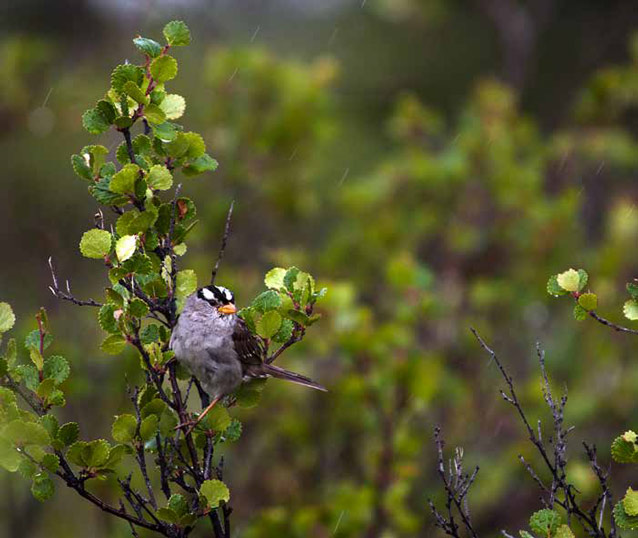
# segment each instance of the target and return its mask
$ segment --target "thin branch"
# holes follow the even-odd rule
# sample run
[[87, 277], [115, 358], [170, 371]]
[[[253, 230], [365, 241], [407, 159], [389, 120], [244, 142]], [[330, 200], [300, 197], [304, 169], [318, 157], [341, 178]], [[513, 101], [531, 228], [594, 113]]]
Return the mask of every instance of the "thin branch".
[[632, 334], [638, 334], [638, 330], [622, 326], [614, 323], [605, 318], [601, 317], [597, 313], [593, 311], [588, 311], [589, 315], [594, 319], [600, 323], [618, 332], [622, 332]]
[[104, 305], [90, 298], [87, 300], [80, 300], [73, 296], [70, 290], [70, 286], [67, 279], [67, 292], [62, 291], [59, 287], [57, 278], [52, 261], [52, 257], [48, 257], [48, 263], [51, 273], [53, 285], [49, 287], [50, 291], [56, 298], [68, 301], [78, 306], [90, 306], [100, 308]]
[[216, 263], [212, 271], [211, 276], [210, 285], [214, 285], [216, 277], [222, 261], [225, 251], [228, 239], [230, 232], [230, 227], [231, 221], [234, 205], [234, 200], [231, 204], [226, 217], [224, 233], [223, 235], [221, 244]]

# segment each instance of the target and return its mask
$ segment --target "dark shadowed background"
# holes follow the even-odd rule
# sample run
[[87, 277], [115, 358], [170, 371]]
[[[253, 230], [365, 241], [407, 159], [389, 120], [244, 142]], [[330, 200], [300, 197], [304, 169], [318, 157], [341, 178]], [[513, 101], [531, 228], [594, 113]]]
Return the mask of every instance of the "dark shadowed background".
[[[474, 325], [497, 350], [517, 380], [521, 396], [534, 418], [544, 416], [533, 344], [541, 341], [556, 388], [569, 387], [567, 421], [575, 426], [569, 471], [584, 496], [591, 495], [596, 482], [581, 454], [580, 439], [598, 443], [602, 460], [607, 462], [610, 439], [631, 425], [638, 409], [636, 353], [627, 338], [572, 319], [568, 301], [553, 301], [544, 290], [548, 276], [573, 266], [587, 268], [605, 314], [620, 320], [625, 281], [637, 274], [638, 214], [636, 210], [638, 67], [638, 12], [634, 1], [554, 0], [157, 0], [21, 0], [0, 6], [0, 201], [0, 299], [13, 303], [20, 335], [32, 329], [32, 315], [41, 304], [49, 310], [57, 348], [70, 359], [75, 373], [62, 417], [91, 425], [87, 437], [109, 437], [111, 420], [124, 407], [126, 376], [134, 376], [138, 364], [132, 354], [110, 358], [99, 351], [100, 332], [94, 312], [59, 303], [49, 294], [47, 258], [52, 255], [60, 277], [69, 279], [76, 296], [100, 298], [106, 283], [94, 263], [78, 254], [81, 233], [92, 226], [95, 205], [71, 170], [69, 156], [94, 138], [82, 130], [81, 113], [101, 97], [113, 66], [137, 54], [129, 39], [138, 34], [158, 38], [166, 21], [183, 18], [191, 28], [194, 43], [178, 53], [181, 74], [171, 89], [188, 99], [183, 123], [202, 134], [220, 169], [197, 180], [185, 180], [184, 192], [197, 201], [200, 221], [184, 261], [205, 279], [214, 261], [227, 208], [235, 200], [232, 236], [218, 281], [234, 289], [240, 305], [261, 290], [263, 273], [273, 266], [298, 265], [330, 289], [322, 305], [324, 318], [281, 364], [308, 373], [331, 389], [324, 395], [271, 381], [258, 408], [240, 412], [245, 434], [227, 453], [225, 479], [231, 486], [235, 537], [407, 537], [436, 535], [426, 499], [438, 496], [431, 433], [440, 423], [450, 446], [464, 445], [468, 464], [482, 467], [471, 500], [475, 519], [484, 536], [523, 528], [530, 512], [541, 507], [533, 484], [515, 457], [535, 458], [515, 417], [498, 396], [500, 378], [468, 330]], [[130, 530], [61, 488], [53, 501], [41, 505], [30, 496], [27, 483], [0, 471], [0, 537], [128, 536]], [[113, 150], [119, 142], [113, 133], [99, 140]], [[611, 469], [624, 486], [623, 469]]]

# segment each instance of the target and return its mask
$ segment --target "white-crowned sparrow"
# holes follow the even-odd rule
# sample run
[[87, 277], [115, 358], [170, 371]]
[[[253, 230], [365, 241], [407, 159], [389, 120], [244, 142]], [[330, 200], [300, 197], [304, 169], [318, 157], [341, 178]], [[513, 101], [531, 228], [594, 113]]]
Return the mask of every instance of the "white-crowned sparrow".
[[186, 366], [199, 381], [212, 400], [210, 404], [199, 416], [195, 424], [201, 420], [220, 399], [236, 390], [242, 382], [250, 379], [271, 377], [285, 380], [322, 391], [327, 389], [304, 376], [264, 362], [266, 351], [262, 342], [257, 336], [253, 335], [242, 319], [236, 315], [237, 310], [232, 292], [225, 287], [212, 285], [200, 289], [187, 298], [185, 305], [171, 336], [170, 347], [175, 353], [176, 359]]

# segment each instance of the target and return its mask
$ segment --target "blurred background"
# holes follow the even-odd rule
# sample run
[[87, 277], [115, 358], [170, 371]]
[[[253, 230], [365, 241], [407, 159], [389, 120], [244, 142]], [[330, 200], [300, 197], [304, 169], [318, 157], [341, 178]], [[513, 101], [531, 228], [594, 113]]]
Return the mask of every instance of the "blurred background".
[[[571, 302], [552, 300], [544, 290], [548, 276], [572, 266], [587, 268], [603, 314], [619, 322], [625, 282], [636, 275], [638, 168], [638, 11], [633, 1], [525, 0], [24, 0], [0, 6], [0, 153], [2, 157], [0, 298], [13, 304], [21, 336], [33, 328], [33, 315], [40, 304], [48, 307], [56, 340], [53, 350], [69, 357], [73, 371], [61, 419], [82, 423], [84, 438], [109, 437], [112, 416], [126, 410], [125, 379], [135, 379], [138, 366], [134, 355], [103, 356], [95, 312], [56, 302], [48, 290], [47, 258], [52, 255], [60, 278], [69, 279], [76, 296], [101, 298], [106, 274], [77, 252], [81, 233], [92, 226], [96, 206], [70, 168], [69, 155], [96, 139], [82, 130], [80, 114], [105, 93], [111, 68], [125, 59], [140, 61], [130, 39], [138, 34], [159, 39], [164, 22], [179, 17], [191, 27], [194, 44], [176, 52], [181, 74], [171, 88], [188, 100], [183, 124], [202, 134], [221, 167], [214, 173], [185, 183], [183, 191], [197, 202], [200, 220], [184, 262], [205, 280], [215, 258], [227, 207], [236, 200], [231, 239], [218, 281], [232, 288], [243, 305], [262, 289], [263, 273], [273, 266], [298, 265], [329, 288], [322, 322], [312, 327], [305, 342], [285, 355], [281, 365], [307, 373], [331, 389], [327, 396], [271, 381], [258, 408], [233, 413], [244, 421], [244, 436], [226, 454], [225, 479], [232, 491], [234, 537], [437, 537], [426, 499], [440, 499], [431, 430], [440, 423], [449, 448], [464, 445], [467, 464], [482, 468], [470, 499], [480, 534], [495, 536], [502, 527], [515, 534], [541, 505], [534, 484], [516, 458], [536, 459], [514, 414], [499, 397], [500, 377], [469, 332], [472, 325], [493, 345], [511, 372], [530, 416], [550, 422], [543, 406], [534, 346], [541, 341], [556, 390], [569, 387], [566, 422], [573, 425], [569, 472], [583, 496], [595, 496], [595, 480], [583, 457], [580, 440], [597, 443], [603, 463], [609, 461], [609, 443], [619, 433], [636, 425], [638, 371], [632, 339], [571, 318]], [[53, 500], [41, 505], [30, 496], [28, 483], [4, 472], [0, 474], [0, 537], [129, 536], [130, 530], [61, 487]], [[616, 494], [624, 492], [631, 477], [614, 465]], [[119, 141], [114, 135], [100, 141], [114, 150]]]

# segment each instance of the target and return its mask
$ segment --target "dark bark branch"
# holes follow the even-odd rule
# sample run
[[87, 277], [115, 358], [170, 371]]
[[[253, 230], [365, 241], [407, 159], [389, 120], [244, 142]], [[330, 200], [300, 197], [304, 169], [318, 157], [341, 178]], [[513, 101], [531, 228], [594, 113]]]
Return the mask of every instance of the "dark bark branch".
[[220, 248], [218, 255], [217, 260], [213, 269], [211, 275], [210, 285], [214, 285], [216, 277], [222, 261], [225, 251], [228, 239], [230, 232], [230, 227], [231, 221], [234, 205], [234, 200], [231, 204], [227, 214], [224, 231]]

